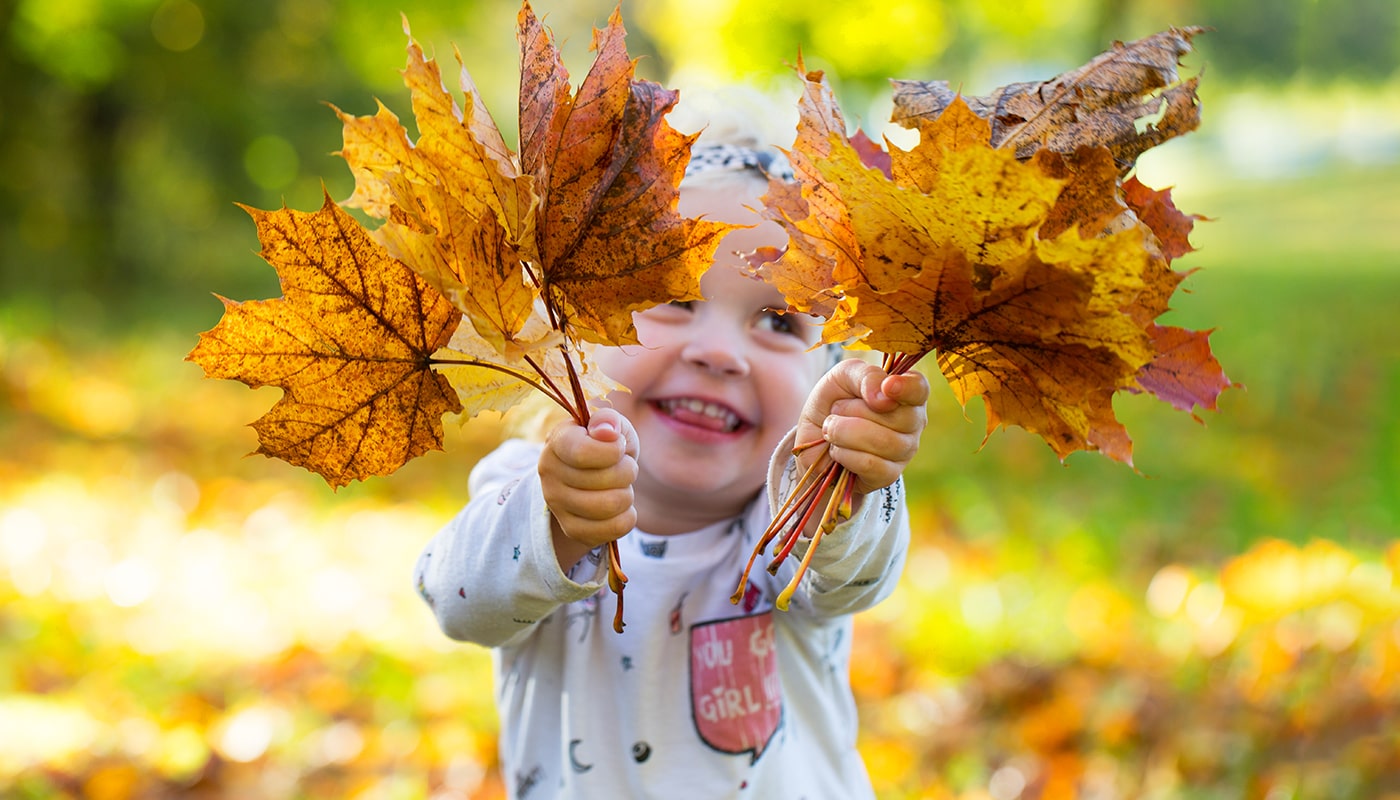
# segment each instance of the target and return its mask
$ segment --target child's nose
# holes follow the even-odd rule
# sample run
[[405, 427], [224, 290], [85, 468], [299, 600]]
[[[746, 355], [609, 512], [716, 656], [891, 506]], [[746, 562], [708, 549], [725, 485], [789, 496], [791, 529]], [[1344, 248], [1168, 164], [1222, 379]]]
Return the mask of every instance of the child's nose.
[[745, 353], [744, 344], [739, 337], [716, 326], [697, 331], [684, 348], [681, 355], [682, 359], [688, 363], [719, 375], [738, 377], [746, 376], [749, 372], [749, 363]]

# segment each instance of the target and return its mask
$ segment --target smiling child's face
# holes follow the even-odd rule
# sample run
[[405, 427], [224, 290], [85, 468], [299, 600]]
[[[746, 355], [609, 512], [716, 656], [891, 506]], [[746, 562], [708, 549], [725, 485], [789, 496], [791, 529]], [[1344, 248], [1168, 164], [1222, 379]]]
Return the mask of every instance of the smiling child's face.
[[[640, 529], [657, 534], [682, 533], [738, 514], [763, 486], [771, 453], [797, 421], [806, 397], [828, 364], [822, 350], [809, 351], [820, 335], [819, 321], [805, 315], [777, 313], [786, 305], [777, 289], [740, 273], [736, 253], [764, 246], [784, 247], [787, 237], [777, 224], [764, 221], [758, 227], [734, 231], [718, 247], [715, 265], [701, 278], [704, 301], [659, 306], [634, 315], [641, 345], [600, 350], [597, 361], [604, 372], [631, 391], [613, 393], [609, 399], [635, 426], [640, 440], [639, 475], [634, 487]], [[757, 206], [762, 184], [736, 175], [736, 179], [681, 190], [681, 213], [732, 222], [753, 223], [759, 219], [743, 205]]]

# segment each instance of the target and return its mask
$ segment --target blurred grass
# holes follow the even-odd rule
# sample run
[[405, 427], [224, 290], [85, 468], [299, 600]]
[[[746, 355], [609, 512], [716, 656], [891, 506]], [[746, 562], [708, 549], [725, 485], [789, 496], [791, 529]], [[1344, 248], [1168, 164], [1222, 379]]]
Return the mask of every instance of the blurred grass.
[[[998, 431], [982, 446], [983, 413], [936, 389], [922, 452], [908, 479], [917, 532], [908, 574], [895, 598], [861, 619], [853, 675], [864, 720], [861, 745], [882, 798], [1365, 798], [1400, 797], [1400, 544], [1400, 333], [1393, 318], [1400, 295], [1400, 167], [1332, 171], [1285, 182], [1225, 182], [1175, 198], [1181, 209], [1206, 215], [1178, 268], [1196, 268], [1168, 321], [1188, 327], [1215, 327], [1211, 343], [1231, 378], [1243, 384], [1198, 422], [1147, 397], [1123, 397], [1117, 409], [1134, 438], [1137, 471], [1088, 453], [1058, 463], [1047, 446], [1019, 430]], [[247, 453], [256, 447], [247, 423], [271, 406], [276, 392], [205, 380], [182, 356], [219, 313], [205, 286], [98, 330], [34, 306], [0, 306], [0, 795], [7, 797], [403, 798], [500, 796], [487, 653], [443, 640], [409, 586], [410, 562], [423, 542], [462, 503], [467, 469], [500, 435], [492, 420], [451, 429], [447, 451], [419, 459], [392, 477], [331, 492], [312, 475]]]

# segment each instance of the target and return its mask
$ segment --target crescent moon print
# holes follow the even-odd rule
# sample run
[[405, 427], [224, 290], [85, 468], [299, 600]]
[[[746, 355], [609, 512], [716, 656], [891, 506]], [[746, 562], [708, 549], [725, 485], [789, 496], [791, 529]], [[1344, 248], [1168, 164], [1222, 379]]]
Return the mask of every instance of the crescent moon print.
[[581, 743], [581, 739], [572, 739], [569, 745], [569, 757], [572, 769], [577, 773], [585, 773], [589, 771], [593, 768], [594, 764], [584, 764], [579, 761], [577, 754], [577, 746]]

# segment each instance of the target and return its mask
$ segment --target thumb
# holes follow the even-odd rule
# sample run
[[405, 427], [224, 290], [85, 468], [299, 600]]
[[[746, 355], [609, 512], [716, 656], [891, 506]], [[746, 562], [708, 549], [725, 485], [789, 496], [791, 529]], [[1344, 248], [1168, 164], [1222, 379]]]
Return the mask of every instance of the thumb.
[[639, 441], [634, 428], [628, 419], [620, 413], [610, 408], [602, 408], [594, 411], [591, 415], [588, 427], [589, 437], [600, 442], [615, 442], [622, 441], [624, 454], [636, 457], [639, 451]]
[[589, 437], [600, 442], [615, 442], [622, 436], [617, 420], [599, 411], [592, 414], [587, 427]]

